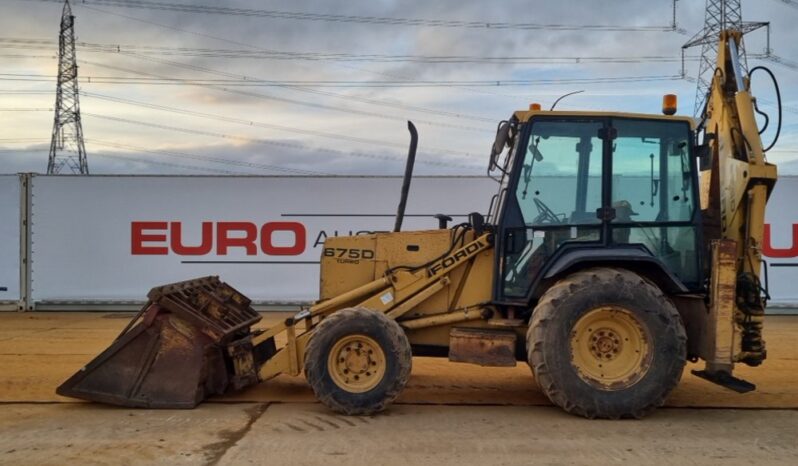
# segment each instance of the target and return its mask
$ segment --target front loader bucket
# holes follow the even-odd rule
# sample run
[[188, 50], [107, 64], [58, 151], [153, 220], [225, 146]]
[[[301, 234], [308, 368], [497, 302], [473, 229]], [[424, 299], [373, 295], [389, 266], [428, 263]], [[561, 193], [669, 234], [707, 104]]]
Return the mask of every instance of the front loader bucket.
[[[56, 389], [59, 395], [129, 407], [166, 408], [193, 408], [209, 396], [223, 393], [230, 387], [239, 389], [258, 382], [257, 370], [250, 326], [258, 322], [261, 317], [250, 307], [250, 300], [214, 276], [153, 288], [148, 295], [149, 302], [118, 337], [111, 346]], [[263, 354], [264, 348], [259, 348], [259, 358], [267, 359], [272, 354]], [[273, 353], [273, 342], [264, 349], [266, 353]]]

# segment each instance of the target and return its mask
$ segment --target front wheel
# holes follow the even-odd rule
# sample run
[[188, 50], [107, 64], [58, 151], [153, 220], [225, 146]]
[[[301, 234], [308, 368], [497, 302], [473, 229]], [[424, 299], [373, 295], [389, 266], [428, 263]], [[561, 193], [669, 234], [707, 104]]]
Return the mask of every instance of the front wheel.
[[590, 418], [605, 418], [642, 417], [661, 405], [680, 379], [686, 361], [686, 335], [679, 313], [658, 288], [634, 273], [624, 269], [594, 268], [575, 273], [559, 281], [543, 295], [534, 311], [527, 334], [528, 361], [541, 388], [551, 401], [568, 412]]
[[305, 355], [305, 375], [316, 396], [323, 404], [337, 412], [349, 415], [367, 415], [381, 411], [397, 397], [406, 384], [411, 371], [412, 355], [410, 344], [403, 330], [398, 324], [381, 313], [360, 308], [338, 311], [324, 319], [314, 330]]

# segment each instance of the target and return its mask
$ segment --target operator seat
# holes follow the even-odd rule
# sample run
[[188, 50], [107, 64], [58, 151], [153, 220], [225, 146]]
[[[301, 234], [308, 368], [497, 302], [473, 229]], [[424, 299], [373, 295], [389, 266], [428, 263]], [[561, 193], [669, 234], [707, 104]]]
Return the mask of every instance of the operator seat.
[[[615, 220], [620, 223], [628, 223], [632, 222], [632, 216], [638, 215], [632, 208], [631, 204], [625, 200], [613, 202], [612, 207], [615, 211]], [[613, 228], [613, 242], [628, 245], [631, 233], [631, 228]]]

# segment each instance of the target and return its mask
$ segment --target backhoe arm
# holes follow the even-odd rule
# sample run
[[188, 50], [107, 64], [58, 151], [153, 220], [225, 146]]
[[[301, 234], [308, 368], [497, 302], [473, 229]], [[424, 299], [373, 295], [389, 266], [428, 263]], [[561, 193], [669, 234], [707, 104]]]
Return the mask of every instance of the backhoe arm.
[[705, 239], [710, 252], [709, 321], [701, 356], [707, 361], [707, 369], [703, 375], [730, 375], [735, 362], [742, 362], [752, 366], [759, 365], [766, 357], [765, 343], [762, 339], [762, 326], [765, 304], [765, 290], [760, 277], [762, 263], [761, 250], [764, 228], [766, 202], [777, 178], [776, 165], [767, 163], [754, 114], [754, 99], [751, 94], [749, 77], [743, 74], [738, 51], [742, 38], [741, 31], [721, 31], [716, 68], [702, 119], [705, 126], [705, 141], [708, 150], [702, 161], [701, 204], [705, 220]]

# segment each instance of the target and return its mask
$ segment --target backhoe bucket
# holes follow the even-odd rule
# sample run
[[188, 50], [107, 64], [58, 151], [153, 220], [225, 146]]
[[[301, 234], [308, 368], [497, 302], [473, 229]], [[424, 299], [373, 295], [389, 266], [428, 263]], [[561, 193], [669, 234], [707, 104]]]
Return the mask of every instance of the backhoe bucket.
[[239, 389], [258, 382], [257, 365], [274, 353], [274, 344], [272, 340], [258, 348], [257, 364], [250, 327], [262, 318], [251, 308], [249, 299], [214, 276], [153, 288], [148, 295], [149, 301], [142, 310], [128, 325], [110, 347], [56, 389], [59, 395], [129, 407], [166, 408], [193, 408], [209, 396], [223, 393], [229, 388]]

